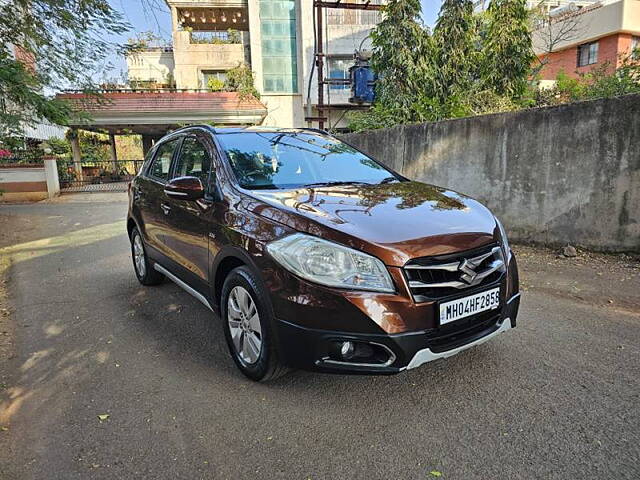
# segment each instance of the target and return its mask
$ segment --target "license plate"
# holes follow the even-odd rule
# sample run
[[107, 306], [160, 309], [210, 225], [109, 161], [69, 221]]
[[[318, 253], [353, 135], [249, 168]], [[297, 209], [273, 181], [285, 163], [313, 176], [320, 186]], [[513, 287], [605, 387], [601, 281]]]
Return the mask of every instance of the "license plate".
[[499, 308], [499, 297], [500, 287], [489, 290], [483, 292], [440, 304], [440, 326], [444, 324], [488, 310]]

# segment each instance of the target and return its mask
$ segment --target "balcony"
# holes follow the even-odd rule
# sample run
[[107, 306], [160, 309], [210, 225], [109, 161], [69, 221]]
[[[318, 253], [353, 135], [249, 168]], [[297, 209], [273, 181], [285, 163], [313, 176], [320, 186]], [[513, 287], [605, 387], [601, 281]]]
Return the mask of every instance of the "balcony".
[[199, 8], [214, 8], [218, 7], [227, 8], [235, 8], [233, 7], [247, 8], [248, 0], [167, 0], [167, 4], [171, 7], [175, 7], [180, 9]]
[[178, 31], [174, 33], [174, 48], [175, 76], [176, 84], [178, 88], [196, 89], [206, 87], [205, 85], [201, 85], [202, 71], [224, 71], [243, 63], [248, 63], [248, 51], [249, 47], [248, 40], [248, 32], [242, 32], [241, 39], [245, 39], [247, 43], [226, 43], [217, 41], [209, 36], [201, 34], [205, 32]]
[[188, 4], [181, 2], [179, 6], [173, 9], [173, 13], [176, 17], [177, 30], [173, 32], [174, 42], [175, 79], [177, 87], [193, 89], [207, 87], [202, 84], [203, 72], [218, 71], [223, 72], [240, 64], [250, 62], [248, 22], [248, 10], [245, 2], [221, 2], [192, 2]]

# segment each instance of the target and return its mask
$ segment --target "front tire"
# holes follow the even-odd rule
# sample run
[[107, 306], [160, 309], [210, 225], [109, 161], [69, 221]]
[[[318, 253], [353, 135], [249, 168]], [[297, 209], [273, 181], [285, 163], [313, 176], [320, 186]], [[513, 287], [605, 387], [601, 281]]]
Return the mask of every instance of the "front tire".
[[225, 280], [222, 291], [221, 300], [222, 317], [226, 341], [231, 355], [237, 366], [244, 375], [253, 380], [263, 382], [275, 379], [287, 372], [287, 368], [280, 363], [273, 335], [272, 323], [273, 319], [267, 293], [249, 268], [242, 266], [231, 271]]
[[131, 240], [131, 251], [135, 274], [139, 282], [143, 285], [148, 286], [161, 284], [165, 276], [154, 269], [147, 256], [142, 237], [137, 227], [132, 230], [130, 238]]

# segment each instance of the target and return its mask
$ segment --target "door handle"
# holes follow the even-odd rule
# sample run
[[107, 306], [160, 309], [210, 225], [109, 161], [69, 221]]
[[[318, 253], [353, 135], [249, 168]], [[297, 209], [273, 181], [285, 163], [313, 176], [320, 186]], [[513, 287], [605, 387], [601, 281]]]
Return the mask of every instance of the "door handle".
[[164, 203], [162, 203], [161, 206], [161, 208], [165, 215], [168, 215], [170, 212], [171, 208], [168, 204]]

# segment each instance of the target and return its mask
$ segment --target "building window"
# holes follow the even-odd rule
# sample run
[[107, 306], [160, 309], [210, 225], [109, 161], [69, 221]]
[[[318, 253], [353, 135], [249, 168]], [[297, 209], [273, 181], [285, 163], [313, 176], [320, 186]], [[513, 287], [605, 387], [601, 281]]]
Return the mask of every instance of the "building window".
[[[381, 12], [378, 10], [367, 10], [345, 9], [335, 8], [337, 9], [327, 9], [327, 25], [354, 25], [373, 26], [377, 24], [381, 21]], [[366, 2], [375, 5], [382, 5], [385, 3], [380, 0], [371, 0]]]
[[[349, 69], [353, 64], [353, 60], [342, 58], [327, 58], [327, 68], [330, 79], [349, 79]], [[329, 89], [333, 91], [340, 91], [347, 90], [351, 87], [347, 84], [342, 85], [340, 84], [330, 84]]]
[[223, 88], [226, 80], [226, 72], [218, 70], [201, 70], [201, 88], [206, 89], [210, 89], [216, 91], [218, 91]]
[[640, 58], [640, 36], [634, 36], [632, 37], [631, 48], [631, 58], [634, 60], [639, 60]]
[[577, 66], [581, 67], [594, 64], [598, 62], [598, 42], [593, 42], [591, 43], [585, 44], [578, 46], [577, 53]]
[[298, 93], [297, 63], [296, 22], [296, 11], [295, 0], [260, 0], [260, 18], [262, 42], [263, 89], [264, 93]]

